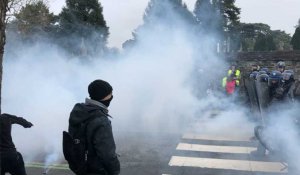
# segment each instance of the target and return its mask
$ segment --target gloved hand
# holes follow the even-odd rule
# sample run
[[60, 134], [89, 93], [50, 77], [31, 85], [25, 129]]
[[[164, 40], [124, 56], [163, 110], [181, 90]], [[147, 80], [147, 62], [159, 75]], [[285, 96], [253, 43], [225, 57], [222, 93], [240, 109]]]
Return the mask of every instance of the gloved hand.
[[24, 125], [24, 128], [29, 128], [33, 126], [34, 125], [30, 122], [26, 122]]

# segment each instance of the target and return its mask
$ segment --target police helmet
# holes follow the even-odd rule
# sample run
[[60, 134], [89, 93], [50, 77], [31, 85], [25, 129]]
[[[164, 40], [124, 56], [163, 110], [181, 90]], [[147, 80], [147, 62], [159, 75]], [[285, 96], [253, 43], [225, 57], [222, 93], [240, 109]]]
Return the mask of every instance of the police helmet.
[[280, 60], [277, 64], [277, 68], [285, 68], [285, 62], [281, 61]]
[[260, 71], [265, 71], [268, 75], [269, 73], [269, 69], [265, 67], [260, 69], [262, 70]]
[[259, 71], [256, 76], [256, 80], [257, 79], [259, 75], [266, 74], [266, 72], [264, 71]]
[[286, 80], [287, 81], [291, 79], [294, 79], [294, 72], [291, 70], [285, 70], [282, 74], [283, 80]]
[[250, 76], [251, 79], [256, 79], [256, 77], [258, 73], [259, 72], [255, 71], [251, 73]]
[[255, 64], [253, 64], [251, 69], [253, 70], [251, 71], [259, 71], [260, 69], [259, 65]]
[[270, 75], [269, 76], [268, 81], [268, 85], [270, 86], [277, 85], [280, 81], [282, 79], [282, 75], [281, 72], [277, 71], [272, 71]]
[[284, 73], [287, 73], [294, 74], [294, 71], [292, 70], [285, 70]]
[[258, 75], [257, 74], [257, 78], [256, 76], [257, 81], [262, 82], [268, 82], [269, 77], [270, 76], [265, 73], [263, 73]]
[[257, 73], [260, 75], [263, 74], [267, 74], [267, 72], [263, 70], [261, 70]]

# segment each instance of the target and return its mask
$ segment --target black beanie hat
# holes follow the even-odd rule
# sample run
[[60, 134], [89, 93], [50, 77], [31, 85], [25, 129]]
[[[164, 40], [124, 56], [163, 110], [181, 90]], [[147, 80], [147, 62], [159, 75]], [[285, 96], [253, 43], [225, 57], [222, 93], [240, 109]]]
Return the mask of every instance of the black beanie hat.
[[91, 99], [95, 100], [100, 101], [112, 92], [112, 87], [108, 82], [101, 80], [96, 80], [92, 82], [91, 82], [88, 87], [88, 91]]

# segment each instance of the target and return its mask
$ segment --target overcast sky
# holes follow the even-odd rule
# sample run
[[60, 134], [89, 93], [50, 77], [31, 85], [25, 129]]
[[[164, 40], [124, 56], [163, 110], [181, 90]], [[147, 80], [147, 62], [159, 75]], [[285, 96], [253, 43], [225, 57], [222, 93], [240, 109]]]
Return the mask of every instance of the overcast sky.
[[[254, 23], [265, 23], [271, 26], [272, 30], [285, 30], [287, 33], [292, 34], [294, 33], [295, 27], [300, 17], [300, 0], [236, 0], [236, 5], [241, 8], [241, 22]], [[132, 31], [139, 25], [142, 23], [142, 17], [145, 9], [149, 0], [100, 0], [103, 7], [103, 11], [106, 22], [110, 29], [109, 45], [115, 47], [121, 47], [122, 43], [128, 39], [130, 39]], [[64, 0], [48, 0], [51, 11], [57, 14], [61, 11], [62, 6], [64, 6]], [[183, 0], [188, 6], [190, 10], [193, 10], [196, 0]]]

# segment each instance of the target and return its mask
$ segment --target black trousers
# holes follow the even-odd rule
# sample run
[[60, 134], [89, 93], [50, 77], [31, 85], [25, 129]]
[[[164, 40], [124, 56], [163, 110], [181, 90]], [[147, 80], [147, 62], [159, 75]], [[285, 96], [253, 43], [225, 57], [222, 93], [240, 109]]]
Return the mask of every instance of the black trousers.
[[9, 173], [12, 175], [26, 175], [26, 173], [23, 159], [22, 155], [18, 152], [14, 151], [10, 152], [2, 152], [0, 153], [1, 159], [1, 175], [5, 175], [5, 173]]

